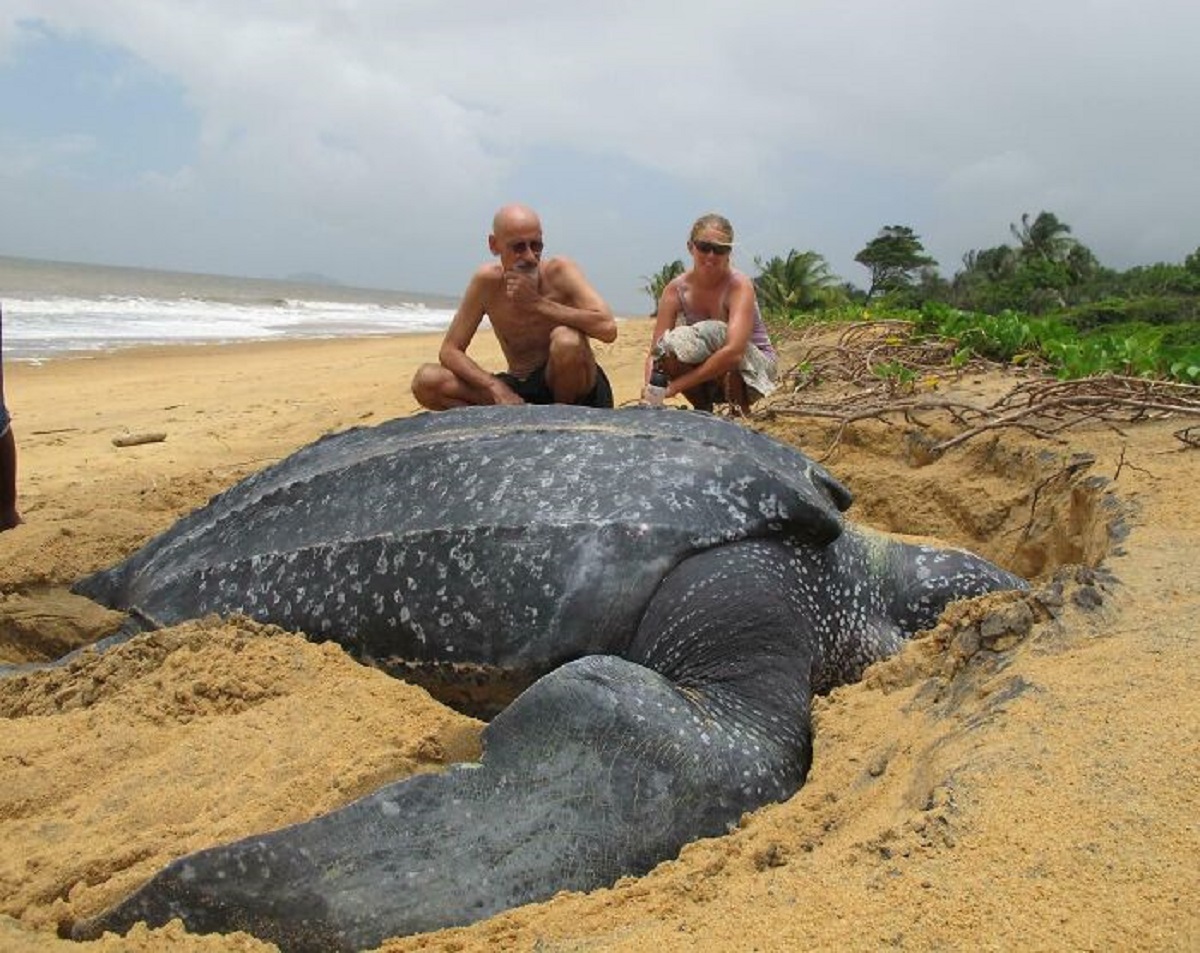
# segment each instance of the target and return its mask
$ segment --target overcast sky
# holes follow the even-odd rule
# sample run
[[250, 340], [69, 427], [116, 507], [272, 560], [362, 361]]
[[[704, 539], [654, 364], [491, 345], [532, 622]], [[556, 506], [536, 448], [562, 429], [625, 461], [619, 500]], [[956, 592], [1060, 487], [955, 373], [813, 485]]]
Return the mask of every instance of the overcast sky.
[[0, 254], [268, 277], [315, 271], [349, 284], [457, 295], [486, 251], [491, 214], [504, 201], [527, 201], [541, 212], [549, 252], [573, 256], [620, 314], [648, 312], [642, 278], [685, 252], [689, 224], [707, 210], [727, 214], [738, 232], [737, 266], [754, 274], [754, 257], [811, 249], [824, 254], [836, 274], [865, 287], [868, 274], [852, 258], [885, 224], [910, 225], [951, 277], [966, 251], [1004, 243], [1023, 212], [1053, 211], [1110, 267], [1182, 259], [1200, 244], [1200, 4], [1194, 0], [740, 0], [485, 3], [465, 0], [0, 0]]

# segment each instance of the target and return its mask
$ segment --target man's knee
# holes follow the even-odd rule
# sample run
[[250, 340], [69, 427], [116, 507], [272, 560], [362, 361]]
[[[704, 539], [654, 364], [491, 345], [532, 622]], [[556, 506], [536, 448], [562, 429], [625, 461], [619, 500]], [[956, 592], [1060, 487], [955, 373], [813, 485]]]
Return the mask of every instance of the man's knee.
[[580, 332], [568, 327], [560, 326], [552, 330], [549, 350], [547, 376], [549, 380], [563, 381], [567, 377], [571, 377], [580, 385], [586, 381], [590, 385], [595, 365], [595, 359], [587, 337]]
[[591, 350], [586, 336], [581, 332], [569, 327], [560, 325], [551, 330], [549, 355], [551, 362], [558, 363], [569, 361], [591, 361]]
[[433, 364], [423, 364], [414, 374], [411, 384], [411, 391], [416, 400], [425, 407], [436, 409], [434, 405], [438, 404], [445, 378], [448, 373], [441, 365]]
[[596, 383], [597, 365], [586, 335], [569, 327], [559, 326], [552, 330], [546, 373], [546, 380], [553, 393], [555, 402], [562, 403], [574, 403], [592, 390]]

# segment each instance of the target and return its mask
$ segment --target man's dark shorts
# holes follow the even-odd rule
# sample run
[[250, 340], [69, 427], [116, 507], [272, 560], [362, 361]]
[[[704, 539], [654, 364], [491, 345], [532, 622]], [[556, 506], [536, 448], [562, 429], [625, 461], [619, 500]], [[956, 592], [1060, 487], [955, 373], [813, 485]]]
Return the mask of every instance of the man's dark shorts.
[[[545, 364], [521, 380], [506, 372], [498, 372], [494, 376], [500, 379], [527, 403], [543, 405], [555, 403], [553, 393], [545, 379]], [[591, 392], [575, 402], [576, 405], [587, 406], [595, 408], [610, 408], [614, 406], [611, 385], [603, 369], [597, 364], [596, 382]]]

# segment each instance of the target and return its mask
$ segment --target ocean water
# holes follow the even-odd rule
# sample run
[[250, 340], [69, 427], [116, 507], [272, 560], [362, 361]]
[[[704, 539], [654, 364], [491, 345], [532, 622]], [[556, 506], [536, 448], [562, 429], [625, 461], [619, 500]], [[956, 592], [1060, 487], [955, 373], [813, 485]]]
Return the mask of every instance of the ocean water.
[[53, 262], [0, 256], [0, 306], [3, 310], [3, 360], [37, 362], [56, 357], [75, 356], [133, 346], [362, 336], [441, 331], [450, 325], [458, 300], [436, 295], [358, 288], [312, 280], [280, 281]]

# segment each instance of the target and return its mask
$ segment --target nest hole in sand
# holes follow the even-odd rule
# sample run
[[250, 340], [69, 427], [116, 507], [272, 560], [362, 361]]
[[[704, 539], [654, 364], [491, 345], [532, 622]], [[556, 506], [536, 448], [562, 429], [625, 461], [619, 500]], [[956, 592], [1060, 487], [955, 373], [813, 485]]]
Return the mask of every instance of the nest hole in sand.
[[[1124, 534], [1119, 505], [1106, 477], [1093, 473], [1094, 459], [1012, 431], [981, 438], [935, 458], [924, 451], [931, 441], [926, 431], [874, 425], [847, 429], [823, 464], [854, 492], [854, 502], [847, 514], [857, 522], [890, 533], [969, 549], [1032, 581], [1044, 580], [1066, 565], [1099, 566]], [[773, 420], [759, 429], [816, 457], [834, 442], [834, 429]]]

